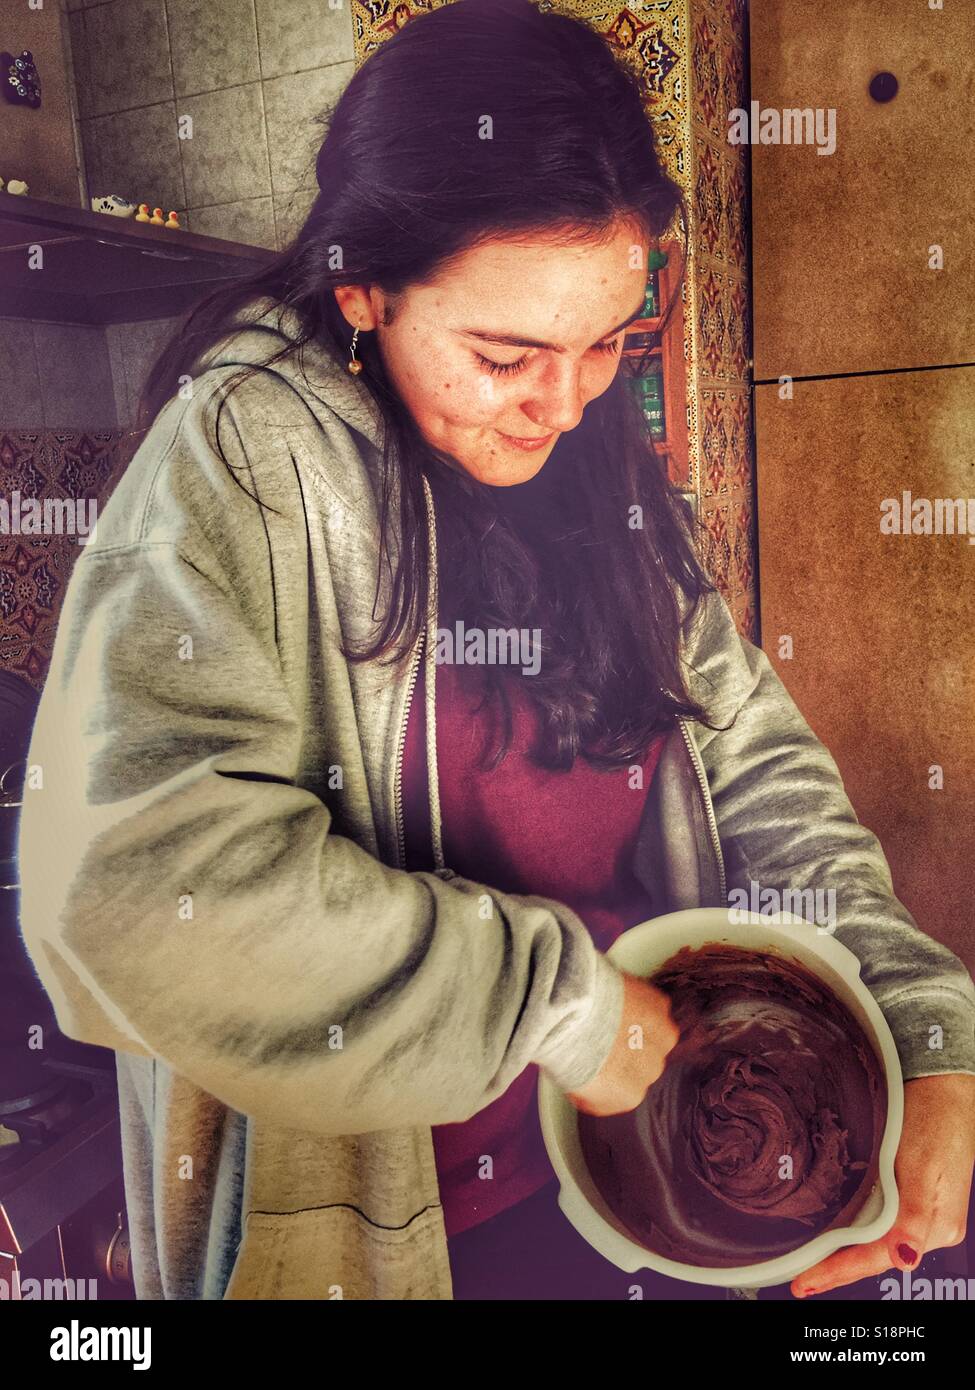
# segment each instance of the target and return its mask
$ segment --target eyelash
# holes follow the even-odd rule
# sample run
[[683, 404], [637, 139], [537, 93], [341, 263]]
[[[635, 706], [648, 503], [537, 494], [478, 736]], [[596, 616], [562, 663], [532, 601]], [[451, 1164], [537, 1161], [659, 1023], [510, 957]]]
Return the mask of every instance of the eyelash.
[[[511, 375], [519, 373], [527, 363], [527, 357], [522, 358], [513, 363], [498, 363], [475, 352], [477, 359], [491, 375]], [[619, 353], [621, 340], [617, 338], [608, 344], [598, 344], [595, 350], [609, 354]]]

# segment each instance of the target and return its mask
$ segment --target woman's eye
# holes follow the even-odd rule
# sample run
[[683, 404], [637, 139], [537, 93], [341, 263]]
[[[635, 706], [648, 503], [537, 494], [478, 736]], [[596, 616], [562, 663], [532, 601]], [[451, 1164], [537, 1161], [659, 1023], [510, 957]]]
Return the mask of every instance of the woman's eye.
[[485, 357], [478, 353], [475, 353], [476, 358], [490, 374], [499, 375], [514, 374], [522, 370], [527, 361], [526, 356], [511, 364], [499, 363]]
[[[527, 356], [517, 360], [513, 363], [499, 363], [480, 354], [474, 353], [478, 360], [489, 373], [495, 375], [509, 375], [516, 374], [522, 370], [528, 361]], [[617, 338], [605, 343], [597, 344], [593, 350], [609, 354], [618, 353], [621, 343], [621, 338]]]

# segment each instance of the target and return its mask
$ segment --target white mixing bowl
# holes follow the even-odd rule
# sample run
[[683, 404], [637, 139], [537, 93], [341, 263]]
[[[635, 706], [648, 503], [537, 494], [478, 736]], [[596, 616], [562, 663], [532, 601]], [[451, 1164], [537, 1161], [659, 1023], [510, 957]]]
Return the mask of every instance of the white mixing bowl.
[[623, 933], [606, 954], [613, 964], [629, 974], [648, 978], [682, 948], [721, 943], [747, 950], [775, 951], [799, 961], [832, 989], [859, 1022], [883, 1066], [887, 1087], [887, 1121], [879, 1153], [878, 1176], [851, 1225], [825, 1231], [791, 1252], [761, 1263], [725, 1268], [700, 1267], [671, 1260], [652, 1252], [632, 1239], [603, 1200], [585, 1164], [578, 1132], [578, 1111], [542, 1070], [539, 1075], [539, 1106], [542, 1131], [549, 1157], [560, 1182], [559, 1207], [579, 1234], [605, 1258], [628, 1273], [647, 1268], [689, 1283], [753, 1289], [785, 1284], [841, 1247], [874, 1241], [889, 1231], [897, 1215], [898, 1199], [893, 1167], [903, 1123], [903, 1077], [894, 1041], [879, 1006], [859, 978], [860, 963], [852, 953], [829, 934], [789, 912], [765, 916], [738, 910], [708, 908], [682, 911], [652, 919]]

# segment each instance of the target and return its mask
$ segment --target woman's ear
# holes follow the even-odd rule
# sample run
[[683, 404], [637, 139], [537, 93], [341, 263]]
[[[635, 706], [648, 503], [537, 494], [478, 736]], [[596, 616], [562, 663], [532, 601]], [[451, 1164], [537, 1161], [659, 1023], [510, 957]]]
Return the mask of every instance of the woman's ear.
[[333, 291], [339, 307], [350, 326], [359, 328], [365, 331], [374, 330], [379, 317], [374, 301], [375, 297], [367, 286], [362, 285], [336, 286]]

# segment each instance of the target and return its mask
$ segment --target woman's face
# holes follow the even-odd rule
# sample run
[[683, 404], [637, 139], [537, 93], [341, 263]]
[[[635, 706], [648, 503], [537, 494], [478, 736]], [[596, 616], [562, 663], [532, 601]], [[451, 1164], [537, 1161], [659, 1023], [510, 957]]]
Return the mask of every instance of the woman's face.
[[481, 482], [502, 487], [527, 481], [541, 469], [561, 434], [576, 428], [588, 403], [607, 389], [619, 368], [624, 325], [640, 315], [644, 301], [649, 242], [632, 224], [618, 224], [609, 239], [561, 245], [553, 235], [495, 239], [469, 250], [433, 284], [412, 287], [398, 299], [392, 324], [383, 325], [384, 297], [376, 287], [349, 287], [335, 292], [347, 318], [375, 330], [386, 371], [429, 445], [452, 458]]

